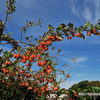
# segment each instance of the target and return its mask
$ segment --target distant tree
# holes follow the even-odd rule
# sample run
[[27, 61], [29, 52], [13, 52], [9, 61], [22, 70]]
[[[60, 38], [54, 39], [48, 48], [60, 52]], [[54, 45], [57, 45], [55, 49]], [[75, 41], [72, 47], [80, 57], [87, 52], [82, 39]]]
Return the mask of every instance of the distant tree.
[[[88, 92], [93, 93], [100, 93], [100, 89], [97, 85], [97, 83], [99, 83], [100, 81], [90, 81], [90, 82], [87, 80], [85, 80], [80, 82], [76, 84], [75, 84], [70, 88], [68, 89], [68, 93], [70, 97], [71, 98], [75, 98], [75, 100], [83, 100], [83, 98], [87, 100], [93, 100], [93, 96], [86, 96], [82, 97], [84, 96], [79, 96], [79, 93], [90, 93]], [[77, 94], [76, 95], [76, 96], [73, 95]], [[99, 97], [100, 96], [96, 97], [99, 98]], [[98, 85], [99, 85], [100, 84], [98, 84]]]

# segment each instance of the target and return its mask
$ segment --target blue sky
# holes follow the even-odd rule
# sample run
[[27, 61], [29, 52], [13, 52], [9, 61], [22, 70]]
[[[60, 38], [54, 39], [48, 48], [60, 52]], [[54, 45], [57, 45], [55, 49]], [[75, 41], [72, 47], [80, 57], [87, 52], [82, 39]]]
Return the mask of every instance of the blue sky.
[[[13, 33], [12, 37], [18, 40], [20, 39], [20, 29], [26, 24], [26, 20], [33, 21], [33, 19], [36, 23], [40, 17], [42, 24], [42, 28], [41, 28], [37, 26], [30, 29], [29, 30], [26, 34], [31, 34], [35, 37], [38, 37], [39, 35], [43, 35], [43, 33], [47, 31], [47, 28], [49, 24], [53, 25], [55, 28], [59, 26], [62, 23], [69, 24], [67, 23], [72, 22], [76, 28], [76, 26], [79, 26], [85, 24], [86, 21], [89, 21], [93, 23], [93, 24], [97, 24], [96, 23], [100, 17], [100, 12], [99, 14], [100, 8], [100, 0], [16, 0], [16, 7], [17, 7], [16, 11], [13, 16], [13, 18], [9, 24], [8, 29], [8, 31]], [[66, 82], [61, 84], [62, 89], [64, 86], [66, 89], [73, 85], [74, 84], [79, 82], [83, 80], [90, 80], [88, 81], [99, 80], [100, 82], [100, 36], [96, 36], [92, 35], [91, 37], [86, 36], [86, 40], [81, 39], [76, 37], [71, 40], [64, 39], [64, 42], [54, 43], [55, 44], [57, 49], [58, 48], [62, 49], [62, 51], [60, 54], [65, 56], [66, 57], [61, 57], [61, 62], [59, 62], [59, 66], [60, 65], [64, 63], [66, 64], [70, 64], [72, 63], [70, 59], [72, 58], [76, 58], [74, 57], [77, 56], [77, 59], [75, 64], [72, 69], [68, 71], [70, 74], [71, 78], [67, 79]], [[0, 19], [4, 21], [5, 19], [5, 14], [3, 11], [5, 10], [3, 4], [4, 6], [5, 0], [1, 0], [0, 3]], [[0, 48], [5, 48], [8, 50], [9, 48], [10, 50], [9, 45], [5, 46], [0, 45]]]

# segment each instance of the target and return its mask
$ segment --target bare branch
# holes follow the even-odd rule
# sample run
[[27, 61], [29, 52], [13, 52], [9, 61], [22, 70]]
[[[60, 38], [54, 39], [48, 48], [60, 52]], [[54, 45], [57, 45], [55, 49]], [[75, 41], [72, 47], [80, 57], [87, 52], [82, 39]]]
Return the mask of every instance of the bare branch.
[[7, 43], [11, 43], [13, 45], [14, 49], [17, 49], [18, 47], [21, 48], [21, 46], [17, 43], [18, 42], [14, 40], [11, 36], [6, 34], [2, 34], [0, 37], [1, 42], [3, 40], [7, 41]]
[[33, 43], [30, 44], [25, 42], [20, 41], [16, 41], [16, 42], [21, 43], [28, 45], [33, 46]]
[[1, 45], [10, 44], [8, 42], [4, 43], [0, 43]]

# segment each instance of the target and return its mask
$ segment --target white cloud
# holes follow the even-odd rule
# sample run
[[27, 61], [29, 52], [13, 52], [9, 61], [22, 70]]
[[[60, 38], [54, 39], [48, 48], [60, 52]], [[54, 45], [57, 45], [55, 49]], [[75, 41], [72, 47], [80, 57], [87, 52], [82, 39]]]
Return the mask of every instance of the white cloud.
[[[78, 67], [83, 68], [89, 67], [86, 65], [83, 64], [85, 63], [81, 63], [87, 61], [88, 58], [86, 57], [79, 57], [81, 58], [77, 58], [75, 62], [74, 67]], [[73, 62], [72, 61], [72, 63], [73, 63]]]
[[78, 17], [82, 19], [85, 19], [87, 21], [91, 21], [93, 23], [97, 23], [98, 19], [100, 19], [100, 12], [99, 14], [100, 8], [100, 0], [84, 0], [81, 4], [79, 0], [74, 1], [76, 0], [71, 0], [71, 7], [70, 5], [73, 14], [74, 14]]
[[[88, 57], [82, 56], [84, 57], [77, 57], [77, 60], [76, 58], [75, 62], [69, 57], [70, 58], [64, 57], [63, 58], [62, 56], [61, 61], [67, 65], [69, 65], [71, 67], [86, 68], [90, 66], [85, 65], [84, 62], [88, 60]], [[75, 57], [71, 57], [74, 59], [75, 59]]]
[[[76, 61], [75, 62], [75, 63], [79, 63], [87, 60], [88, 58], [84, 56], [82, 57], [77, 57]], [[73, 63], [73, 60], [72, 59], [68, 60], [68, 58], [61, 58], [65, 61], [69, 61], [67, 62]], [[73, 57], [73, 59], [74, 59], [74, 58]]]
[[76, 63], [79, 63], [87, 60], [89, 58], [85, 57], [81, 57], [76, 59]]
[[85, 7], [85, 10], [84, 8], [82, 12], [81, 12], [83, 17], [88, 21], [92, 21], [92, 16], [93, 14], [91, 9], [87, 7]]
[[98, 21], [96, 20], [100, 19], [100, 12], [99, 14], [100, 10], [100, 0], [94, 0], [94, 4], [96, 5], [95, 12], [95, 19], [93, 20]]

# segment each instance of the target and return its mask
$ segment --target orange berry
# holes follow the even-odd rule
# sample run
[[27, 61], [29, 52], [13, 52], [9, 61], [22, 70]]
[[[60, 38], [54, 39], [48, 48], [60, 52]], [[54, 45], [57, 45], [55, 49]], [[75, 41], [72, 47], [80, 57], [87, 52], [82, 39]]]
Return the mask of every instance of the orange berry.
[[81, 34], [79, 33], [78, 33], [74, 36], [79, 36]]
[[46, 91], [49, 91], [48, 87], [47, 89], [46, 87]]
[[29, 55], [29, 53], [26, 54]]
[[67, 37], [67, 39], [70, 39], [70, 37]]
[[49, 69], [50, 72], [52, 72], [52, 69]]
[[35, 76], [40, 77], [38, 74]]
[[41, 96], [41, 94], [38, 94], [38, 96]]
[[97, 30], [93, 28], [92, 30], [94, 34], [96, 31]]
[[11, 74], [16, 75], [16, 73], [13, 73]]
[[22, 79], [20, 78], [22, 77], [17, 77], [18, 80]]
[[91, 32], [87, 33], [88, 36], [92, 35], [91, 34]]
[[22, 74], [26, 72], [24, 71], [20, 71], [21, 72], [18, 72]]
[[61, 42], [63, 39], [60, 39]]
[[45, 65], [43, 64], [45, 63], [41, 63], [41, 66]]
[[52, 41], [48, 41], [49, 46], [50, 45]]
[[30, 90], [32, 90], [32, 87], [27, 88]]
[[43, 61], [43, 64], [46, 64], [46, 61]]
[[72, 36], [70, 36], [70, 39], [72, 39]]
[[24, 86], [27, 87], [30, 85], [26, 83], [25, 82]]
[[26, 59], [23, 59], [22, 62], [26, 62]]
[[30, 59], [29, 57], [29, 61], [32, 61], [31, 57]]
[[73, 95], [76, 96], [76, 93]]
[[79, 37], [81, 38], [82, 36], [80, 33]]
[[39, 81], [36, 81], [36, 83], [39, 83]]
[[17, 54], [14, 54], [14, 58], [17, 58]]
[[42, 45], [46, 43], [45, 42], [41, 42]]
[[10, 64], [10, 62], [6, 61], [6, 64]]
[[40, 55], [37, 55], [38, 58], [40, 58]]
[[32, 86], [35, 84], [31, 83]]
[[8, 62], [8, 64], [11, 64], [11, 62]]
[[48, 69], [51, 69], [51, 66], [48, 66]]
[[39, 89], [43, 90], [45, 88], [42, 87]]
[[52, 89], [55, 87], [51, 86], [51, 90]]
[[59, 36], [56, 36], [56, 38], [59, 38]]
[[51, 80], [50, 78], [49, 82], [53, 82], [52, 78]]
[[54, 90], [58, 90], [58, 88], [54, 88], [53, 90], [56, 91]]
[[9, 70], [6, 70], [6, 73], [9, 73]]
[[40, 61], [37, 63], [41, 64], [41, 61]]
[[19, 68], [15, 68], [19, 71], [21, 70]]
[[41, 76], [45, 75], [43, 74], [45, 73], [41, 73]]
[[6, 81], [2, 80], [3, 83]]
[[30, 78], [31, 76], [31, 74], [26, 74], [26, 78]]

